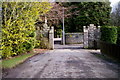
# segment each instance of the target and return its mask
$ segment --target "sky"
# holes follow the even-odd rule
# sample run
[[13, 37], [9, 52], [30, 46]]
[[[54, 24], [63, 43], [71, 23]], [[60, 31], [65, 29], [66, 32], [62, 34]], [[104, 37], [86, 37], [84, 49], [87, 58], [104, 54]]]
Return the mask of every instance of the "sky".
[[111, 12], [114, 12], [116, 7], [115, 6], [120, 0], [108, 0], [111, 2], [111, 6], [112, 8]]
[[120, 0], [109, 0], [111, 3], [111, 7], [113, 7], [116, 3], [120, 1]]

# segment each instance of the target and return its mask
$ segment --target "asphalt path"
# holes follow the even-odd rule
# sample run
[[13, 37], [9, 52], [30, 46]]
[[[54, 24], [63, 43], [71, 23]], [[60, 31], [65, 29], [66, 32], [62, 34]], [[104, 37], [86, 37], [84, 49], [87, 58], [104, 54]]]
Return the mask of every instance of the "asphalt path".
[[[83, 48], [79, 46], [81, 45], [68, 45], [60, 47], [60, 45], [56, 45], [54, 50], [50, 50], [46, 52], [43, 54], [37, 55], [29, 59], [22, 64], [15, 68], [8, 71], [8, 74], [5, 76], [3, 77], [8, 78], [118, 78], [120, 74], [119, 73], [120, 69], [119, 65], [116, 64], [102, 59], [95, 56], [95, 55], [91, 53], [92, 51], [93, 50], [81, 49]], [[95, 51], [97, 55], [99, 52]]]

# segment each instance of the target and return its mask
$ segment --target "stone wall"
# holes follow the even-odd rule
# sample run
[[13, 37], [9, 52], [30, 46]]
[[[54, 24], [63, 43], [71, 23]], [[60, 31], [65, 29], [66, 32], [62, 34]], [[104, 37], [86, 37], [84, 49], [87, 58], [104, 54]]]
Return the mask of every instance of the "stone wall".
[[79, 44], [83, 43], [83, 33], [65, 33], [65, 43], [68, 44]]

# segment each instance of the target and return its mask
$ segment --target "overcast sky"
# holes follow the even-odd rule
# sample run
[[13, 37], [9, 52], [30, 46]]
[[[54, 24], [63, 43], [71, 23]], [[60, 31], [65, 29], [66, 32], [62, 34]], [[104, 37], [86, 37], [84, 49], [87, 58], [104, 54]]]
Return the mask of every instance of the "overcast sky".
[[112, 8], [118, 1], [119, 3], [120, 0], [110, 0]]
[[108, 0], [111, 2], [111, 6], [112, 8], [111, 12], [114, 12], [116, 7], [115, 6], [120, 0]]

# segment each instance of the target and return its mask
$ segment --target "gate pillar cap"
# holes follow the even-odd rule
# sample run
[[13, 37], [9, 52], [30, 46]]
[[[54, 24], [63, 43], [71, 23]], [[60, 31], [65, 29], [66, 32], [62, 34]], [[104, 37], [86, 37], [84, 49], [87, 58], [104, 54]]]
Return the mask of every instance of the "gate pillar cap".
[[94, 26], [94, 24], [90, 24], [90, 26]]
[[85, 30], [86, 27], [87, 26], [83, 26]]

